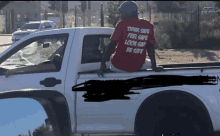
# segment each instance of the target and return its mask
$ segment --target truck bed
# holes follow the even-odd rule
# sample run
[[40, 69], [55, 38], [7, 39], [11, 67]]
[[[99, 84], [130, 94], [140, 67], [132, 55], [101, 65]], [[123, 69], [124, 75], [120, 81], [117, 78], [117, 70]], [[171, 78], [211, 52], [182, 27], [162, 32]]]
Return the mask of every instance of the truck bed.
[[[201, 70], [202, 73], [204, 69], [216, 69], [220, 68], [220, 62], [210, 62], [208, 63], [195, 63], [179, 64], [171, 64], [159, 65], [164, 67], [164, 71], [177, 70], [196, 70], [194, 69], [199, 70], [197, 69]], [[98, 68], [97, 70], [93, 70], [81, 72], [78, 73], [80, 74], [84, 74], [97, 73]], [[149, 69], [145, 70], [139, 70], [136, 72], [148, 72], [152, 71], [152, 69]], [[107, 69], [106, 69], [105, 73], [117, 73], [113, 71], [112, 72], [109, 68]]]

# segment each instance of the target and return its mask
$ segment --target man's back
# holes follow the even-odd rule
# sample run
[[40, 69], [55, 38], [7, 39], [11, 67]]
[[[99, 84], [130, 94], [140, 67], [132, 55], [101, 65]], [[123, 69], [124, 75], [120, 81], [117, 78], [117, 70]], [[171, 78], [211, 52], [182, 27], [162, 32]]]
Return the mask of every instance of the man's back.
[[133, 72], [141, 68], [145, 62], [147, 46], [148, 44], [146, 43], [156, 43], [155, 39], [154, 38], [153, 25], [149, 22], [143, 19], [135, 18], [126, 18], [118, 23], [115, 29], [115, 31], [111, 38], [111, 39], [116, 41], [118, 44], [113, 55], [111, 57], [112, 64], [116, 67], [120, 69], [124, 70], [128, 72]]

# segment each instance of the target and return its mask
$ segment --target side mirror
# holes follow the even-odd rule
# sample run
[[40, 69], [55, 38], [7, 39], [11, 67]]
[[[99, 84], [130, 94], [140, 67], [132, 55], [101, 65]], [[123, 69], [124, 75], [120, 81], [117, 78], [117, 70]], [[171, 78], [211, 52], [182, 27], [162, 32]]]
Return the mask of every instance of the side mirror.
[[43, 46], [43, 48], [48, 48], [50, 45], [50, 43], [44, 43]]

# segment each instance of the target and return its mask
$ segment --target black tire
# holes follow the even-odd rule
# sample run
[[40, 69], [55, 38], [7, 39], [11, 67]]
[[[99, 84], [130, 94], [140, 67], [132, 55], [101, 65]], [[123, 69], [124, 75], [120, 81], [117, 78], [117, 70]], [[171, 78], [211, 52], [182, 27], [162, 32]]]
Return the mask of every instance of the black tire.
[[[149, 112], [143, 116], [143, 114], [139, 114], [142, 116], [142, 122], [139, 121], [138, 127], [136, 129], [136, 135], [139, 136], [162, 136], [163, 133], [165, 135], [164, 136], [168, 135], [175, 134], [175, 136], [213, 136], [213, 132], [212, 128], [208, 122], [208, 120], [203, 116], [197, 112], [195, 111], [189, 111], [188, 109], [182, 110], [163, 110], [159, 109], [161, 110], [152, 110], [155, 112]], [[186, 114], [185, 115], [185, 116], [182, 115]]]

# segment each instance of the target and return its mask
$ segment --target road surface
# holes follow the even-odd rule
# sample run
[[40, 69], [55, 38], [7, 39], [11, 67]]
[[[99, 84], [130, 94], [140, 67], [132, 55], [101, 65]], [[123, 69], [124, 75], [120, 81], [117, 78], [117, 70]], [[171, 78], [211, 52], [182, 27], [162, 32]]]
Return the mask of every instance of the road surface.
[[11, 36], [4, 36], [0, 35], [0, 46], [5, 44], [9, 44], [12, 43], [12, 39]]

